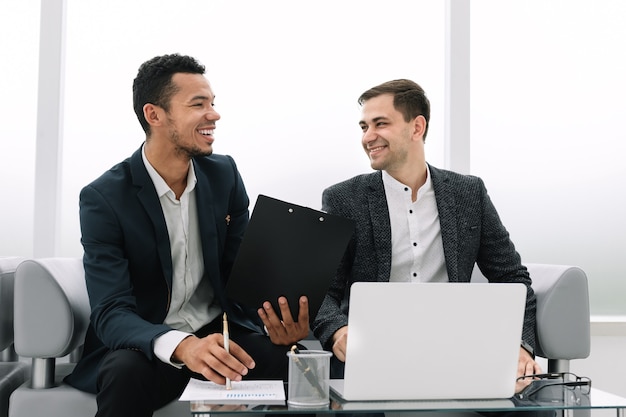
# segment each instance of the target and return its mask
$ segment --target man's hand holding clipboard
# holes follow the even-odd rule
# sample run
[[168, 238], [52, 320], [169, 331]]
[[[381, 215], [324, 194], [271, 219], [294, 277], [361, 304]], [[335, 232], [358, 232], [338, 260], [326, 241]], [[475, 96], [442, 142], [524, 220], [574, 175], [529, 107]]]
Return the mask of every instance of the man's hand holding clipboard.
[[263, 303], [263, 307], [258, 309], [259, 316], [263, 322], [270, 338], [273, 343], [279, 345], [288, 345], [307, 337], [310, 331], [309, 324], [309, 313], [308, 300], [306, 296], [301, 296], [299, 300], [299, 311], [298, 316], [295, 321], [291, 315], [290, 307], [286, 298], [281, 296], [278, 300], [282, 320], [274, 310], [270, 302], [267, 301]]
[[[295, 332], [304, 334], [304, 329], [315, 317], [354, 231], [354, 221], [262, 195], [259, 195], [226, 286], [227, 295], [233, 300], [252, 310], [257, 311], [268, 330], [272, 327], [273, 339], [282, 340], [281, 332], [291, 333]], [[302, 296], [306, 296], [308, 307], [304, 316]], [[280, 297], [284, 297], [286, 304], [279, 302]], [[272, 309], [268, 309], [265, 304], [270, 302]]]

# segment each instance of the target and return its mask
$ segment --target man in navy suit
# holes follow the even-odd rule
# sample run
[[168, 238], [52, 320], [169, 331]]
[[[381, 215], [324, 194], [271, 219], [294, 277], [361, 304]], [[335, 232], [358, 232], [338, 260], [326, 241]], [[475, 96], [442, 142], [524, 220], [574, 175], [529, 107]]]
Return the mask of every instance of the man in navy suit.
[[[531, 280], [480, 179], [436, 168], [426, 163], [424, 149], [430, 114], [430, 105], [422, 87], [409, 80], [394, 80], [375, 87], [363, 93], [359, 99], [362, 109], [362, 145], [375, 172], [358, 176], [330, 187], [323, 192], [322, 210], [355, 220], [357, 228], [313, 325], [313, 330], [325, 349], [335, 353], [333, 368], [336, 377], [341, 377], [345, 360], [350, 286], [354, 281], [469, 282], [475, 263], [490, 282], [517, 282], [527, 285], [527, 299], [518, 368], [518, 375], [540, 373], [540, 368], [534, 360], [536, 298], [530, 285]], [[518, 390], [531, 381], [527, 379], [518, 384]]]
[[[299, 317], [293, 320], [285, 298], [279, 300], [282, 322], [267, 301], [258, 312], [249, 312], [227, 299], [224, 288], [249, 218], [249, 200], [235, 163], [231, 157], [213, 154], [214, 131], [220, 116], [214, 108], [214, 93], [204, 74], [204, 67], [193, 58], [174, 54], [154, 58], [142, 64], [132, 86], [135, 112], [146, 135], [144, 144], [128, 159], [113, 167], [82, 190], [80, 196], [80, 217], [85, 273], [91, 308], [91, 322], [86, 337], [83, 355], [67, 382], [79, 389], [97, 394], [98, 416], [146, 416], [179, 396], [191, 376], [196, 375], [223, 385], [227, 377], [232, 380], [273, 378], [286, 379], [288, 347], [308, 334], [308, 304], [305, 296], [300, 301]], [[224, 348], [222, 329], [223, 312], [227, 313], [230, 325], [230, 351]]]

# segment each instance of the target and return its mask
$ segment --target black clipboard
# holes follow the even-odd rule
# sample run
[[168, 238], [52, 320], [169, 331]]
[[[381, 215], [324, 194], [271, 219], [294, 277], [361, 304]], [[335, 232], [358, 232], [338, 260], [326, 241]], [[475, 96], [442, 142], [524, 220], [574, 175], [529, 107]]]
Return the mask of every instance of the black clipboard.
[[308, 297], [310, 323], [314, 320], [355, 228], [353, 220], [283, 201], [263, 195], [259, 195], [241, 244], [226, 286], [227, 295], [232, 299], [256, 311], [265, 300], [271, 302], [276, 312], [280, 315], [277, 300], [280, 295], [287, 297], [294, 320], [298, 317], [299, 296], [304, 295]]

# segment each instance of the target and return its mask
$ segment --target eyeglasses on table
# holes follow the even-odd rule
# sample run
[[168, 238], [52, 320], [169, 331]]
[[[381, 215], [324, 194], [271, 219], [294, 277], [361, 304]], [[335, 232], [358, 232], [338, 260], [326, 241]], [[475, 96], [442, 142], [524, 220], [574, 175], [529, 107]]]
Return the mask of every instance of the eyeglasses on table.
[[[524, 375], [517, 378], [517, 382], [524, 379], [532, 379], [532, 383], [523, 389], [517, 396], [520, 399], [547, 399], [559, 393], [551, 392], [550, 387], [555, 388], [566, 388], [570, 390], [576, 390], [585, 395], [590, 393], [591, 387], [591, 379], [587, 377], [581, 376], [568, 372], [560, 373], [548, 373]], [[561, 389], [559, 392], [562, 393]]]

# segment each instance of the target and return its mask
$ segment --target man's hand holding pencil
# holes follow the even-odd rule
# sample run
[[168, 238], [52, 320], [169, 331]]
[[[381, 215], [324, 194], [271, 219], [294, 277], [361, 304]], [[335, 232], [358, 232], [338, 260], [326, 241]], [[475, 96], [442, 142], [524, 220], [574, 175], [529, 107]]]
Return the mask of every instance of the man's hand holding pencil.
[[223, 385], [227, 384], [227, 379], [234, 381], [241, 381], [244, 376], [248, 374], [249, 369], [255, 368], [255, 361], [235, 341], [228, 340], [226, 349], [224, 334], [214, 333], [202, 338], [191, 335], [182, 340], [176, 348], [171, 361], [183, 364], [192, 371], [202, 375], [208, 380]]

